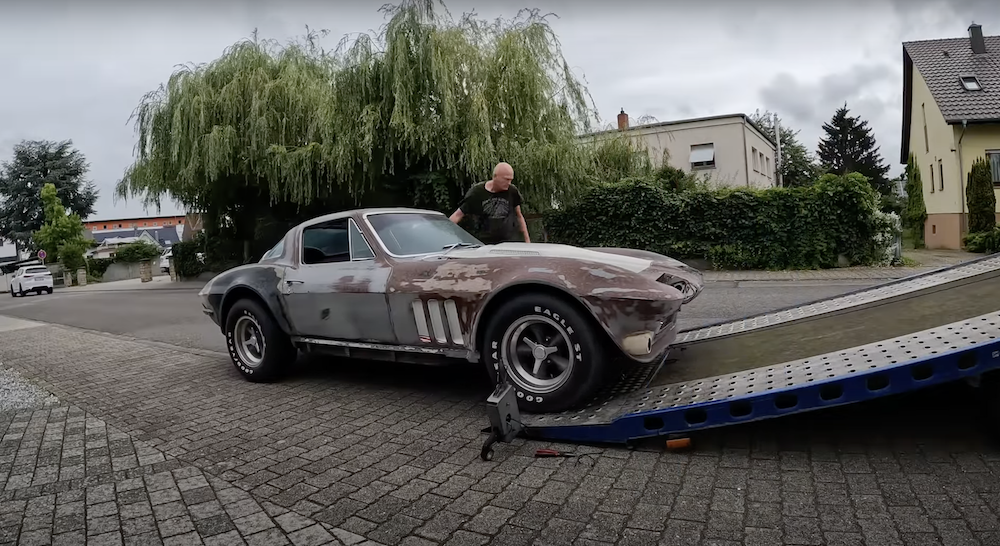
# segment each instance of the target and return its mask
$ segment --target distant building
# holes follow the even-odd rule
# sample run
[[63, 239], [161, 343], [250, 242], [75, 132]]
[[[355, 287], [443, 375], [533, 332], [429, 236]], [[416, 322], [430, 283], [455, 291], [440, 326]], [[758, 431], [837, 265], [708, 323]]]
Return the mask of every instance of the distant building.
[[188, 220], [187, 216], [183, 215], [174, 215], [172, 216], [142, 217], [117, 219], [97, 220], [90, 220], [84, 221], [84, 225], [85, 229], [95, 232], [126, 229], [145, 229], [167, 227], [180, 225], [184, 225]]
[[707, 174], [714, 185], [721, 187], [740, 187], [767, 188], [777, 186], [775, 157], [777, 144], [772, 136], [767, 134], [744, 114], [731, 114], [630, 126], [628, 115], [622, 110], [618, 117], [618, 128], [584, 135], [599, 140], [602, 136], [625, 132], [645, 145], [648, 149], [654, 162], [661, 161], [664, 151], [669, 152], [669, 164], [690, 173]]
[[102, 244], [107, 240], [112, 240], [104, 247], [108, 248], [118, 246], [141, 239], [146, 240], [162, 248], [167, 248], [191, 235], [191, 231], [201, 230], [201, 219], [199, 214], [182, 215], [98, 220], [89, 220], [84, 222], [86, 237]]
[[968, 29], [969, 37], [904, 42], [902, 46], [903, 76], [903, 103], [901, 163], [906, 164], [911, 151], [920, 170], [924, 200], [928, 216], [925, 225], [925, 241], [928, 248], [959, 249], [968, 227], [966, 184], [972, 163], [979, 158], [985, 159], [991, 167], [993, 184], [1000, 206], [1000, 36], [984, 36], [980, 25], [973, 24]]

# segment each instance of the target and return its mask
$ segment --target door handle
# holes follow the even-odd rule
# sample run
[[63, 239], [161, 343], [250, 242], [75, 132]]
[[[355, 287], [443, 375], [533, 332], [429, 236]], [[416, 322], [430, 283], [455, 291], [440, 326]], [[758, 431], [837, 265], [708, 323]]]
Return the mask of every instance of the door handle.
[[301, 280], [289, 279], [290, 280], [286, 280], [285, 282], [290, 285], [293, 284], [302, 284], [305, 282]]

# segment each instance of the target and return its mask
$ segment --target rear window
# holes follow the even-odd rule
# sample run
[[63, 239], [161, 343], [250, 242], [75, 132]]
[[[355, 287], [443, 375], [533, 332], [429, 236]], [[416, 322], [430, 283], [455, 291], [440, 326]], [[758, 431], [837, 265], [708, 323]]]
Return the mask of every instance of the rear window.
[[35, 275], [39, 274], [50, 273], [48, 269], [44, 267], [29, 267], [25, 269], [25, 274], [30, 274]]

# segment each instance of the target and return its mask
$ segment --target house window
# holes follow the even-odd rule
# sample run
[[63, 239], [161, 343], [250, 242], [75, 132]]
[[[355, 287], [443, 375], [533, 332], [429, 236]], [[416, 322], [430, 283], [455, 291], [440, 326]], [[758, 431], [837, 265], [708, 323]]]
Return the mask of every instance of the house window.
[[931, 193], [935, 193], [935, 183], [934, 179], [935, 177], [934, 172], [934, 168], [933, 162], [930, 166], [930, 189]]
[[759, 163], [757, 154], [758, 154], [756, 147], [752, 147], [752, 155], [753, 169], [755, 172], [759, 172]]
[[923, 125], [923, 129], [925, 144], [925, 152], [929, 154], [929, 142], [927, 125], [925, 104], [922, 102], [921, 109], [922, 107]]
[[960, 80], [965, 90], [970, 91], [978, 91], [983, 90], [978, 80], [975, 76], [971, 75], [967, 75], [965, 76], [961, 76]]
[[691, 169], [697, 169], [715, 168], [715, 157], [714, 144], [700, 144], [691, 146], [690, 159]]
[[944, 182], [943, 165], [942, 160], [938, 159], [938, 170], [939, 178], [938, 182], [940, 191], [943, 191], [944, 187]]
[[991, 171], [992, 182], [995, 187], [1000, 187], [1000, 150], [986, 150], [986, 159]]
[[771, 165], [770, 158], [768, 157], [766, 158], [765, 159], [766, 169], [765, 173], [769, 179], [772, 177], [771, 172]]

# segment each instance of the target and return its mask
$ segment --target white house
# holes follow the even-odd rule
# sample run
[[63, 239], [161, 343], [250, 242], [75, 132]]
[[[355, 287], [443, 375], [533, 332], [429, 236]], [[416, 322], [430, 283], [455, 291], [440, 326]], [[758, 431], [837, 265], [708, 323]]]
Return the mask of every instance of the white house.
[[766, 188], [778, 186], [775, 163], [777, 144], [773, 136], [767, 134], [744, 114], [731, 114], [629, 126], [629, 116], [622, 110], [618, 117], [618, 128], [588, 134], [583, 136], [596, 138], [621, 132], [625, 132], [648, 148], [653, 160], [658, 162], [667, 151], [670, 165], [690, 173], [707, 174], [715, 186]]

